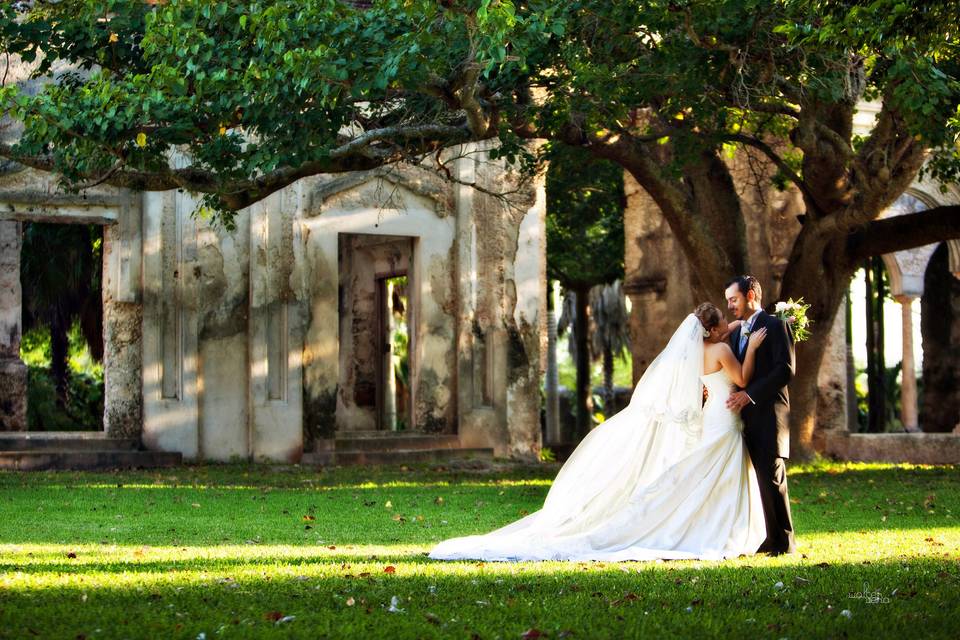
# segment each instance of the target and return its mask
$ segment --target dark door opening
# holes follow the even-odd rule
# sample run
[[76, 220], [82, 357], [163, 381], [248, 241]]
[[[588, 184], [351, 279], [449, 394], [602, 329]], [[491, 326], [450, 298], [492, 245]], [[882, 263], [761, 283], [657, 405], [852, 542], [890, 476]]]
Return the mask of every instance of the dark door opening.
[[28, 368], [27, 389], [27, 427], [29, 431], [102, 431], [104, 409], [102, 267], [103, 226], [95, 224], [62, 224], [23, 222], [20, 274], [22, 292], [22, 333], [20, 356]]

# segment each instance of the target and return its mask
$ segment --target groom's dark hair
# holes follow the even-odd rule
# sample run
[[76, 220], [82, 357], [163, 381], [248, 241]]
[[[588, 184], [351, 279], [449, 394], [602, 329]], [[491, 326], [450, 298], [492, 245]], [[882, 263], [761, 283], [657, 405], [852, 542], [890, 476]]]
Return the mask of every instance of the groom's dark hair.
[[740, 292], [746, 297], [748, 291], [753, 291], [756, 299], [759, 303], [762, 298], [762, 289], [758, 280], [754, 277], [750, 275], [740, 275], [728, 282], [725, 286], [726, 289], [735, 284], [737, 285]]

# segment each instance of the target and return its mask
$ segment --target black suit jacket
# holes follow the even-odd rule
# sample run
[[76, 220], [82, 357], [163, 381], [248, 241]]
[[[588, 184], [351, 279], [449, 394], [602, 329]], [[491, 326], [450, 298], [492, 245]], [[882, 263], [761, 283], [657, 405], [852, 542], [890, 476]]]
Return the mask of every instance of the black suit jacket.
[[[789, 458], [789, 397], [787, 386], [795, 373], [795, 353], [792, 333], [786, 322], [761, 310], [753, 326], [753, 331], [763, 328], [767, 328], [767, 337], [757, 351], [753, 376], [745, 391], [756, 404], [748, 404], [741, 413], [745, 425], [744, 436], [751, 449], [772, 452], [776, 457]], [[745, 353], [739, 350], [741, 331], [739, 327], [729, 338], [731, 347], [739, 360], [743, 361]]]

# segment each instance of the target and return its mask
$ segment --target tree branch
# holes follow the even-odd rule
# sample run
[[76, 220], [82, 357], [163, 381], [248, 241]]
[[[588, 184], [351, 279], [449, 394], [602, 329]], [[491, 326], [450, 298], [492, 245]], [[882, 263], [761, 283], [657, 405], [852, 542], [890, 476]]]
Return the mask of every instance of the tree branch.
[[803, 179], [766, 143], [756, 138], [741, 134], [724, 134], [722, 139], [741, 143], [756, 148], [766, 155], [784, 175], [800, 189], [810, 205], [817, 213], [818, 217], [823, 217], [823, 212], [818, 203], [816, 197]]
[[916, 213], [903, 215], [871, 222], [848, 236], [847, 245], [849, 259], [854, 262], [873, 256], [896, 252], [960, 237], [960, 205], [937, 207]]
[[[144, 171], [116, 166], [105, 176], [92, 174], [81, 177], [95, 184], [104, 184], [141, 191], [160, 191], [181, 188], [194, 193], [217, 194], [229, 209], [238, 210], [258, 201], [304, 177], [325, 173], [338, 173], [367, 170], [402, 160], [405, 156], [428, 153], [439, 147], [465, 142], [473, 138], [469, 129], [464, 126], [428, 124], [386, 127], [363, 132], [331, 151], [325, 159], [309, 162], [293, 167], [281, 167], [275, 170], [249, 179], [225, 181], [219, 179], [216, 173], [195, 167], [176, 169], [165, 167], [156, 171]], [[23, 165], [43, 171], [56, 171], [55, 155], [24, 156], [16, 153], [11, 145], [0, 142], [0, 155]], [[378, 143], [394, 142], [401, 140], [406, 142], [404, 155], [390, 148], [374, 147]], [[82, 189], [93, 185], [87, 184], [75, 187]]]

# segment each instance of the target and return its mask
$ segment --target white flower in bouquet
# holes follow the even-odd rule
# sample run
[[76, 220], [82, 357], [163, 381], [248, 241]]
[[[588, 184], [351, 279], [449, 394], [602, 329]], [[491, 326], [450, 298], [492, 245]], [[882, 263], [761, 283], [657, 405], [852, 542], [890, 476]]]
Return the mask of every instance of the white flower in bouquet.
[[786, 301], [780, 301], [775, 304], [775, 314], [790, 325], [796, 342], [801, 342], [808, 339], [811, 335], [809, 328], [812, 322], [807, 316], [810, 305], [803, 302], [802, 297], [795, 301], [791, 298]]

